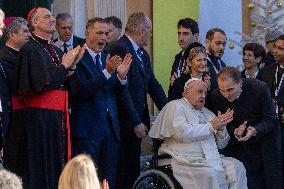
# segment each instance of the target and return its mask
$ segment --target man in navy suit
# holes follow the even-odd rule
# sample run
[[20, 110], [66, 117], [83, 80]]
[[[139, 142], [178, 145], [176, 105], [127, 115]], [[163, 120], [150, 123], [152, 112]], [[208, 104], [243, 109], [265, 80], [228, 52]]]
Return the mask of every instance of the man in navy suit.
[[84, 55], [77, 67], [76, 71], [79, 76], [80, 82], [80, 90], [75, 96], [72, 104], [71, 131], [73, 150], [73, 155], [84, 153], [90, 154], [92, 158], [97, 165], [100, 179], [107, 179], [111, 188], [117, 188], [115, 185], [119, 146], [120, 132], [118, 120], [117, 106], [116, 102], [120, 99], [125, 99], [122, 95], [126, 89], [126, 75], [129, 69], [132, 60], [130, 54], [126, 55], [123, 61], [119, 56], [113, 56], [111, 59], [109, 55], [102, 52], [106, 42], [108, 31], [108, 26], [104, 19], [100, 18], [94, 18], [89, 20], [86, 26], [86, 50]]
[[141, 141], [147, 134], [148, 129], [150, 125], [150, 120], [147, 99], [147, 92], [150, 96], [160, 111], [167, 102], [167, 98], [161, 86], [155, 77], [151, 65], [149, 54], [145, 51], [143, 47], [146, 47], [151, 37], [152, 29], [152, 24], [150, 19], [142, 13], [132, 13], [129, 18], [125, 29], [126, 33], [112, 46], [111, 53], [124, 57], [126, 54], [130, 53], [134, 58], [127, 76], [128, 84], [128, 93], [130, 97], [130, 103], [131, 107], [128, 107], [132, 113], [129, 115], [125, 114], [124, 106], [120, 105], [119, 116], [121, 128], [121, 155], [119, 165], [119, 188], [126, 189], [132, 188], [134, 182], [140, 174], [140, 163]]
[[78, 45], [83, 46], [85, 42], [85, 40], [81, 38], [74, 35], [72, 27], [73, 27], [73, 21], [71, 15], [67, 13], [59, 13], [56, 17], [56, 28], [59, 36], [57, 39], [53, 40], [54, 44], [59, 48], [65, 53], [71, 49], [77, 47]]
[[211, 84], [210, 87], [210, 91], [211, 91], [216, 88], [217, 88], [217, 84], [216, 77], [218, 73], [222, 68], [226, 67], [225, 63], [221, 60], [222, 55], [223, 56], [226, 45], [226, 42], [227, 38], [225, 32], [221, 29], [217, 28], [213, 28], [209, 30], [208, 31], [206, 35], [206, 44], [205, 46], [208, 53], [208, 55], [207, 64], [211, 79], [210, 80]]

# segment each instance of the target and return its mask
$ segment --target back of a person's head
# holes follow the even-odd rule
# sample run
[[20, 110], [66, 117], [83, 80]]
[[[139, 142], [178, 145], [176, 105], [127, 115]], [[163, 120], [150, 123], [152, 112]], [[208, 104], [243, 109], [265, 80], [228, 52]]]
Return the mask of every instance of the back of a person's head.
[[67, 163], [59, 179], [58, 189], [100, 189], [100, 185], [97, 174], [95, 166], [92, 160], [89, 156], [82, 154], [75, 157]]
[[0, 171], [0, 189], [22, 189], [22, 182], [20, 178], [13, 173], [10, 172], [4, 169], [3, 169], [1, 170]]

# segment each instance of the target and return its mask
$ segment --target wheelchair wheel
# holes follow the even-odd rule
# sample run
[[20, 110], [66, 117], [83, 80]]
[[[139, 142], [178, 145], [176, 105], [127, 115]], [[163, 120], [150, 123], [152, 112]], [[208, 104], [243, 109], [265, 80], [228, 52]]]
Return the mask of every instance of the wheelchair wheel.
[[134, 189], [175, 189], [174, 183], [173, 182], [169, 176], [161, 171], [153, 169], [151, 170], [149, 170], [142, 173], [135, 182], [133, 188]]

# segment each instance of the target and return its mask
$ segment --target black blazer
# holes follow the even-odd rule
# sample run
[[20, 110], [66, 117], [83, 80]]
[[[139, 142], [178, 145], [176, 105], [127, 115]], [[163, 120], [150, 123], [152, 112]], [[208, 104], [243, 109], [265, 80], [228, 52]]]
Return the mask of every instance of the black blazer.
[[185, 61], [181, 59], [183, 59], [182, 53], [183, 51], [179, 52], [175, 57], [175, 59], [173, 63], [171, 73], [171, 78], [174, 74], [175, 72], [176, 74], [180, 61]]
[[[147, 126], [149, 126], [150, 122], [147, 100], [147, 93], [150, 95], [159, 110], [168, 102], [167, 98], [160, 84], [155, 77], [151, 66], [149, 54], [142, 48], [143, 55], [142, 56], [143, 63], [143, 67], [130, 41], [126, 35], [123, 35], [116, 43], [112, 45], [112, 49], [109, 53], [113, 55], [119, 55], [123, 58], [128, 53], [132, 54], [132, 63], [129, 71], [127, 76], [128, 82], [128, 90], [130, 105], [130, 107], [124, 107], [122, 103], [118, 108], [127, 108], [123, 111], [119, 111], [119, 115], [120, 123], [124, 128], [131, 128], [133, 131], [133, 127], [143, 122]], [[129, 114], [125, 113], [126, 110]]]
[[[210, 91], [214, 90], [214, 89], [218, 88], [218, 84], [217, 83], [216, 77], [218, 73], [215, 71], [214, 66], [212, 60], [208, 57], [207, 61], [207, 65], [210, 75], [211, 79], [210, 80], [211, 85], [210, 83]], [[220, 58], [221, 68], [222, 68], [226, 67], [226, 65]]]
[[[72, 44], [74, 49], [76, 47], [79, 45], [82, 47], [85, 43], [86, 42], [85, 39], [78, 37], [74, 35], [73, 36], [73, 44]], [[60, 39], [57, 38], [53, 40], [54, 43], [58, 41]]]
[[79, 45], [82, 47], [85, 43], [86, 42], [85, 39], [78, 37], [74, 35], [73, 36], [73, 48], [77, 47]]
[[[277, 64], [273, 64], [271, 65], [266, 67], [260, 70], [258, 74], [257, 79], [258, 79], [265, 82], [268, 86], [270, 90], [271, 94], [271, 95], [274, 99], [275, 95], [275, 75], [277, 67]], [[277, 101], [279, 109], [283, 109], [284, 107], [284, 84], [283, 82], [280, 88], [278, 97]], [[284, 111], [280, 112], [278, 112], [282, 114], [283, 112]]]
[[[10, 105], [9, 91], [9, 87], [6, 74], [3, 67], [1, 61], [0, 63], [0, 95], [2, 110], [2, 112], [0, 112], [0, 138], [0, 149], [2, 149], [3, 141], [7, 133], [8, 129], [9, 121]], [[4, 136], [4, 138], [1, 137]]]

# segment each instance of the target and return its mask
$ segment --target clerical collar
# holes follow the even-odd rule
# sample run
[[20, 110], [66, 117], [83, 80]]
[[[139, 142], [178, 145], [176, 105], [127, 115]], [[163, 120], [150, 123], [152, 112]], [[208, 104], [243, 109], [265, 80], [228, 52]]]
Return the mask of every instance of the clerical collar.
[[87, 46], [86, 45], [86, 49], [93, 59], [95, 59], [95, 58], [98, 53], [101, 57], [101, 52], [97, 53], [95, 52]]
[[51, 44], [51, 41], [53, 40], [49, 39], [51, 40], [45, 39], [35, 34], [33, 34], [32, 37], [37, 41], [44, 45]]
[[73, 34], [72, 34], [70, 39], [66, 42], [61, 41], [59, 37], [58, 40], [58, 41], [60, 45], [60, 47], [64, 47], [63, 46], [65, 42], [67, 46], [72, 46], [73, 44]]
[[139, 48], [140, 48], [136, 42], [129, 36], [125, 34], [127, 36], [131, 43], [135, 51], [136, 53]]
[[20, 49], [17, 49], [7, 44], [6, 45], [12, 52], [13, 53], [17, 52], [18, 54], [19, 50]]

